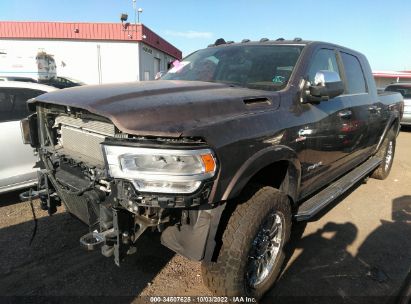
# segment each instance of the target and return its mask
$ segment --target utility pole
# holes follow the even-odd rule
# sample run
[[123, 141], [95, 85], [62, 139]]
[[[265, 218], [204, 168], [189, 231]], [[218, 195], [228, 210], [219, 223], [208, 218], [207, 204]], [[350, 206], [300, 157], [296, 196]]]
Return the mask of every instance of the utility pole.
[[134, 24], [137, 25], [137, 9], [136, 0], [132, 0], [133, 4], [134, 16]]

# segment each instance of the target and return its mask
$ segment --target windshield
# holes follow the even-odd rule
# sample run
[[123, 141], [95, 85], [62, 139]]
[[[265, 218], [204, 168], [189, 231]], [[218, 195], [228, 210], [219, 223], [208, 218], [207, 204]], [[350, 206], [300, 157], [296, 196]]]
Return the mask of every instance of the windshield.
[[398, 85], [396, 86], [389, 86], [384, 90], [387, 91], [396, 92], [401, 93], [404, 98], [411, 98], [411, 85], [410, 87]]
[[270, 45], [235, 45], [215, 48], [209, 48], [200, 50], [190, 55], [179, 62], [174, 63], [174, 66], [160, 79], [169, 80], [181, 80], [202, 81], [223, 83], [250, 88], [268, 90], [281, 90], [286, 86], [296, 63], [304, 46]]
[[65, 77], [57, 77], [57, 79], [60, 79], [58, 80], [65, 82], [63, 81], [68, 80], [69, 82], [76, 83], [81, 85], [85, 85], [85, 83], [76, 79], [69, 77], [63, 76]]

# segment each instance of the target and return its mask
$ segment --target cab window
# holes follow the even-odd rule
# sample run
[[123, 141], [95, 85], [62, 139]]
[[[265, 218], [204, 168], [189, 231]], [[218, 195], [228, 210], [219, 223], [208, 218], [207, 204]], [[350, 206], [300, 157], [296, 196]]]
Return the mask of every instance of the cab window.
[[367, 89], [364, 74], [361, 67], [359, 60], [355, 56], [342, 52], [341, 53], [341, 57], [344, 68], [346, 80], [346, 86], [347, 94], [356, 94], [367, 93]]
[[316, 73], [322, 70], [331, 71], [340, 74], [339, 68], [337, 63], [336, 54], [334, 50], [328, 49], [320, 49], [314, 56], [314, 57], [311, 62], [311, 65], [308, 71], [308, 79], [312, 85], [313, 83], [314, 85], [314, 80]]

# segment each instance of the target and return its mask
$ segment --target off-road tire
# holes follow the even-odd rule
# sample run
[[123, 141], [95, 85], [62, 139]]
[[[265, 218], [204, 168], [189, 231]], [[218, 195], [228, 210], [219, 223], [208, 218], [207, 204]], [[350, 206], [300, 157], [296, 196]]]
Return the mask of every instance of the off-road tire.
[[371, 177], [376, 179], [383, 180], [387, 178], [391, 170], [394, 158], [395, 152], [396, 140], [396, 136], [395, 132], [392, 128], [388, 133], [383, 142], [379, 150], [375, 155], [383, 160], [382, 162], [372, 174]]
[[[284, 246], [287, 242], [289, 238], [291, 230], [291, 207], [288, 197], [278, 190], [271, 187], [252, 188], [253, 193], [244, 196], [249, 198], [244, 202], [239, 202], [231, 216], [222, 237], [222, 245], [216, 262], [203, 262], [201, 266], [203, 282], [215, 295], [230, 296], [250, 296], [258, 299], [262, 297], [274, 283], [278, 276], [285, 257]], [[265, 282], [257, 289], [251, 289], [247, 287], [246, 278], [246, 268], [249, 254], [253, 241], [266, 217], [274, 211], [281, 215], [283, 221], [282, 240], [278, 254], [273, 267]]]

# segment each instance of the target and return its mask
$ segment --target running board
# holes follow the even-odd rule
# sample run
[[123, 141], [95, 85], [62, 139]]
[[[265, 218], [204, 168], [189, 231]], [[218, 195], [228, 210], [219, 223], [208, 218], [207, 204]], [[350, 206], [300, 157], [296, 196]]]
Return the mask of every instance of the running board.
[[359, 181], [365, 177], [381, 164], [382, 160], [378, 158], [374, 157], [368, 160], [327, 187], [320, 192], [309, 199], [300, 205], [297, 214], [294, 215], [294, 218], [298, 221], [303, 221], [307, 220], [311, 218]]

